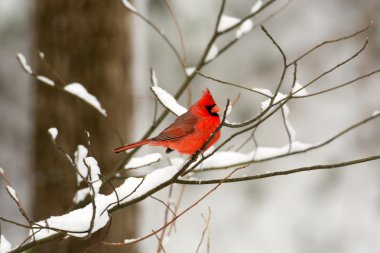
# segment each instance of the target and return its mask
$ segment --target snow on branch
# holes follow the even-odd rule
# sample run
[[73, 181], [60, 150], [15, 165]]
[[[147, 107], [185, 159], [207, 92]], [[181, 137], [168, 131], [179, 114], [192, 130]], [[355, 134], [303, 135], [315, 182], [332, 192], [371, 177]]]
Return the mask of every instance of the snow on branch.
[[251, 9], [251, 13], [254, 13], [258, 11], [262, 7], [263, 3], [263, 2], [262, 0], [258, 0], [252, 7]]
[[217, 46], [216, 45], [212, 45], [206, 57], [205, 62], [208, 62], [212, 60], [217, 56], [219, 51]]
[[33, 72], [30, 65], [28, 65], [26, 59], [24, 55], [20, 53], [17, 53], [17, 58], [25, 72], [27, 72], [29, 74], [33, 74]]
[[83, 85], [79, 83], [73, 83], [66, 85], [64, 88], [64, 90], [76, 96], [84, 101], [93, 107], [106, 117], [107, 115], [106, 111], [101, 105], [97, 98], [93, 95], [89, 93]]
[[52, 139], [54, 141], [55, 141], [58, 135], [58, 131], [57, 128], [53, 127], [48, 129], [48, 133]]
[[187, 109], [179, 104], [178, 103], [174, 97], [166, 91], [160, 87], [159, 88], [158, 83], [156, 75], [154, 70], [152, 70], [151, 73], [151, 79], [153, 83], [153, 86], [151, 86], [151, 89], [153, 93], [157, 98], [162, 105], [176, 115], [179, 116], [187, 112]]
[[[235, 17], [224, 15], [222, 15], [220, 20], [218, 28], [218, 32], [223, 32], [240, 23], [241, 21], [241, 19]], [[252, 21], [248, 19], [242, 23], [236, 32], [236, 38], [239, 38], [246, 33], [247, 33], [252, 30], [253, 26], [253, 22]]]
[[228, 29], [239, 23], [242, 20], [240, 19], [235, 17], [224, 15], [222, 15], [220, 20], [219, 25], [217, 29], [218, 32], [223, 32], [223, 31]]
[[306, 89], [307, 88], [304, 88], [302, 84], [297, 81], [296, 81], [293, 88], [292, 89], [292, 95], [295, 97], [299, 96], [303, 96], [308, 95], [308, 93]]
[[[211, 156], [204, 160], [198, 168], [198, 169], [203, 168], [219, 168], [230, 167], [236, 165], [240, 165], [245, 163], [252, 162], [252, 160], [258, 160], [269, 159], [273, 157], [281, 156], [289, 153], [289, 147], [291, 152], [298, 152], [309, 149], [313, 145], [309, 144], [300, 142], [292, 142], [291, 148], [288, 144], [278, 148], [274, 147], [259, 147], [252, 151], [247, 153], [244, 153], [232, 151], [220, 151], [216, 152]], [[207, 152], [212, 152], [211, 150]], [[204, 154], [207, 155], [208, 153]]]
[[[91, 203], [82, 208], [77, 209], [61, 216], [53, 216], [45, 220], [40, 221], [33, 225], [31, 232], [35, 234], [36, 240], [39, 240], [53, 235], [61, 231], [67, 232], [68, 235], [82, 238], [87, 236], [91, 227], [91, 221], [93, 221], [93, 225], [90, 232], [93, 233], [104, 227], [108, 223], [109, 219], [108, 211], [119, 204], [125, 203], [141, 196], [165, 182], [171, 179], [178, 171], [179, 167], [177, 166], [169, 166], [155, 170], [148, 174], [143, 178], [139, 178], [131, 177], [125, 180], [123, 184], [116, 188], [114, 192], [108, 195], [96, 194], [94, 201], [95, 205]], [[97, 166], [96, 160], [92, 158], [90, 159], [86, 158], [86, 162], [91, 166]], [[93, 207], [95, 206], [96, 208], [94, 213]]]
[[142, 157], [132, 157], [130, 161], [123, 167], [126, 169], [135, 169], [147, 166], [157, 162], [161, 160], [162, 159], [162, 155], [159, 153], [151, 153], [153, 154], [149, 154]]
[[126, 0], [122, 0], [122, 2], [126, 8], [133, 12], [137, 12], [137, 11], [136, 7], [132, 4], [131, 5], [130, 1]]
[[7, 190], [7, 191], [12, 198], [13, 199], [18, 203], [19, 203], [19, 199], [16, 192], [14, 188], [13, 188], [9, 185], [6, 186]]
[[12, 248], [10, 242], [6, 239], [4, 235], [0, 234], [0, 253], [2, 253], [9, 252], [11, 249]]
[[50, 86], [54, 86], [55, 84], [55, 82], [47, 77], [42, 75], [37, 75], [36, 78], [40, 81]]

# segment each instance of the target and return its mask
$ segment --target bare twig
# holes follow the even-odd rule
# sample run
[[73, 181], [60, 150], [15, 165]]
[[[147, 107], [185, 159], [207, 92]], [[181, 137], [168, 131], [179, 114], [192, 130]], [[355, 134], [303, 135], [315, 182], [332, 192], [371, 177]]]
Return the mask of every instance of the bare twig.
[[[201, 235], [201, 238], [199, 243], [198, 244], [196, 251], [196, 253], [198, 253], [202, 244], [206, 232], [209, 231], [209, 228], [211, 216], [211, 210], [209, 206], [208, 209], [208, 217], [209, 218], [205, 219], [205, 227]], [[203, 215], [202, 216], [203, 218]]]

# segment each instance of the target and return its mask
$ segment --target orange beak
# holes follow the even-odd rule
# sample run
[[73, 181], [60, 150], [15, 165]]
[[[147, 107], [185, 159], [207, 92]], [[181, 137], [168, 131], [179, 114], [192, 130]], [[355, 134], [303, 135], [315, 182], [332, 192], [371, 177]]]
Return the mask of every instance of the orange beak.
[[220, 111], [220, 108], [219, 107], [215, 105], [211, 110], [212, 113], [216, 113]]

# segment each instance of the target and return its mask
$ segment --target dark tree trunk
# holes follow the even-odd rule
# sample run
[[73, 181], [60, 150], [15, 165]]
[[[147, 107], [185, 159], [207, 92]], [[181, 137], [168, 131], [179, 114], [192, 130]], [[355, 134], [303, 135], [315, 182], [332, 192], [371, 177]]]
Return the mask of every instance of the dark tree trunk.
[[[35, 12], [35, 48], [45, 53], [46, 62], [51, 65], [51, 69], [40, 61], [36, 61], [38, 71], [50, 77], [54, 76], [52, 68], [59, 76], [53, 77], [58, 86], [74, 82], [82, 83], [90, 93], [96, 96], [107, 111], [109, 117], [105, 118], [94, 109], [73, 96], [43, 84], [38, 84], [36, 111], [35, 158], [35, 185], [33, 213], [36, 220], [43, 219], [53, 215], [63, 214], [72, 207], [72, 201], [76, 188], [75, 172], [50, 140], [46, 130], [51, 127], [57, 127], [59, 131], [57, 142], [68, 154], [72, 155], [78, 144], [87, 144], [85, 129], [91, 133], [91, 155], [98, 160], [102, 173], [106, 174], [117, 166], [119, 156], [113, 154], [112, 149], [121, 143], [115, 129], [122, 133], [124, 140], [132, 118], [131, 101], [131, 52], [130, 47], [128, 13], [119, 1], [73, 0], [36, 0]], [[134, 235], [136, 214], [135, 208], [131, 208], [113, 214], [112, 226], [107, 240], [121, 240]], [[78, 252], [96, 242], [95, 239], [84, 241], [72, 239], [51, 243], [40, 248], [38, 252]], [[93, 252], [136, 252], [132, 249], [96, 247]], [[98, 240], [105, 231], [103, 230], [96, 236]]]

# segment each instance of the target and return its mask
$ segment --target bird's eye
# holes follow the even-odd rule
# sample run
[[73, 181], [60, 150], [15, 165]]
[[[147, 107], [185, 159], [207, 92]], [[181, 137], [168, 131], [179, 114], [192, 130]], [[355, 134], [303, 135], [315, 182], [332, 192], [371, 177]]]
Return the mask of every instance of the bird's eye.
[[215, 104], [211, 105], [209, 105], [205, 106], [206, 109], [211, 116], [218, 116], [218, 114], [214, 112], [213, 113], [213, 108], [217, 105]]

